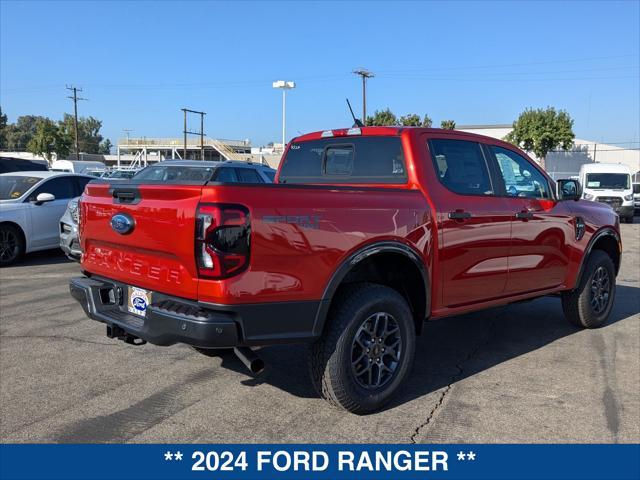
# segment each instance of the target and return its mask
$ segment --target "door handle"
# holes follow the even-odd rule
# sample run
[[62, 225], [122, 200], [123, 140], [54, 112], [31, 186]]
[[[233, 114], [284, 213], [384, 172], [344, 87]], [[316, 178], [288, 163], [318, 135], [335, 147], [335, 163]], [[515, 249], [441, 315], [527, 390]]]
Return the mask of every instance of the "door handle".
[[517, 212], [515, 215], [516, 219], [520, 219], [525, 221], [528, 220], [532, 219], [534, 216], [535, 215], [531, 212], [527, 211], [520, 211], [522, 212]]
[[462, 211], [453, 211], [455, 212], [450, 212], [448, 213], [448, 217], [449, 219], [462, 220], [467, 219], [472, 217], [471, 213]]

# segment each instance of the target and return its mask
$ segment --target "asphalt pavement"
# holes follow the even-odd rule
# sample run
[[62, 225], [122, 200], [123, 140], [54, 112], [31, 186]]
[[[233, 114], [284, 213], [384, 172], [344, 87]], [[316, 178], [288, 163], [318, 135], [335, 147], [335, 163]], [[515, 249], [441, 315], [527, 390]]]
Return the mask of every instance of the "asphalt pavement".
[[621, 225], [624, 246], [623, 263], [617, 282], [617, 298], [610, 321], [600, 330], [583, 330], [573, 327], [564, 319], [558, 298], [547, 298], [428, 323], [418, 340], [416, 362], [407, 387], [385, 410], [365, 417], [337, 411], [315, 395], [307, 377], [306, 346], [277, 346], [260, 349], [268, 368], [261, 376], [252, 376], [232, 353], [210, 359], [182, 345], [169, 347], [133, 346], [105, 337], [105, 326], [89, 320], [68, 293], [68, 279], [79, 274], [79, 266], [54, 250], [30, 255], [21, 264], [0, 270], [0, 442], [407, 442], [640, 442], [640, 224]]

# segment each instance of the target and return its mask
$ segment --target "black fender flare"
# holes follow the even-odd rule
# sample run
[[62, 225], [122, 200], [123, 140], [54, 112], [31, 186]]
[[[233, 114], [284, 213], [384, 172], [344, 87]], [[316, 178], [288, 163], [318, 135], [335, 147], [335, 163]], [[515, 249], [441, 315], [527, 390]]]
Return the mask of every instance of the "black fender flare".
[[[620, 236], [613, 227], [604, 227], [593, 234], [585, 250], [575, 282], [574, 289], [579, 286], [583, 276], [587, 261], [592, 251], [595, 244], [601, 239], [608, 236], [612, 237], [617, 242], [618, 254], [621, 261], [622, 253], [620, 246]], [[621, 262], [618, 262], [616, 269], [616, 275], [618, 274]]]
[[322, 333], [330, 307], [331, 302], [340, 285], [350, 271], [364, 260], [374, 255], [382, 253], [393, 253], [400, 254], [408, 258], [418, 269], [422, 277], [426, 303], [424, 307], [425, 315], [426, 319], [430, 312], [430, 282], [426, 266], [418, 253], [413, 249], [404, 243], [397, 241], [387, 240], [366, 245], [349, 255], [334, 272], [325, 288], [316, 316], [313, 329], [313, 337], [319, 337]]

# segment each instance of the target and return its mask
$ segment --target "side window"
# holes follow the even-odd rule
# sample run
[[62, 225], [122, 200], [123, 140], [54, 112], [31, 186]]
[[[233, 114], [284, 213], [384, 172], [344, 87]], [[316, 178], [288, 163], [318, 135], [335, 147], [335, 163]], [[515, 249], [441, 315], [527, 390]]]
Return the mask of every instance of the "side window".
[[246, 168], [236, 168], [236, 173], [238, 177], [238, 181], [241, 183], [265, 183], [262, 179], [254, 169]]
[[55, 196], [55, 200], [64, 199], [71, 199], [74, 195], [74, 185], [73, 183], [74, 177], [57, 177], [49, 180], [35, 190], [33, 194], [30, 196], [29, 200], [34, 201], [40, 193], [49, 193]]
[[335, 146], [327, 146], [325, 153], [325, 161], [324, 170], [326, 175], [351, 175], [353, 170], [354, 156], [353, 146], [349, 145], [337, 145]]
[[74, 192], [74, 196], [81, 196], [83, 193], [85, 186], [92, 180], [91, 178], [81, 177], [77, 177], [76, 180], [77, 184], [77, 189], [75, 193]]
[[526, 159], [513, 151], [499, 147], [490, 147], [497, 161], [505, 186], [506, 194], [509, 196], [547, 199], [551, 198], [549, 184], [545, 176]]
[[225, 183], [237, 183], [238, 181], [234, 169], [225, 167], [226, 168], [221, 168], [217, 169], [217, 172], [215, 181]]
[[441, 183], [450, 190], [456, 193], [466, 195], [493, 195], [493, 191], [486, 162], [479, 143], [461, 140], [443, 139], [434, 139], [429, 142], [435, 169]]
[[273, 183], [275, 179], [275, 176], [276, 172], [272, 170], [263, 170], [263, 174], [269, 179], [271, 183]]

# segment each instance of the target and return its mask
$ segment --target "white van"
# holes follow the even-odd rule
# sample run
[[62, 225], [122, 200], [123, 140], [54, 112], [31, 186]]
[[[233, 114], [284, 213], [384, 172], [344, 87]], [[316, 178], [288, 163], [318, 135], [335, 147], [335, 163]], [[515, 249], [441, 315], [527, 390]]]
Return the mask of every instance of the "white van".
[[618, 214], [621, 222], [633, 222], [634, 209], [633, 200], [633, 193], [631, 181], [631, 172], [628, 166], [623, 164], [589, 163], [591, 164], [582, 164], [579, 175], [579, 180], [583, 187], [583, 199], [601, 202], [609, 204]]
[[86, 174], [95, 176], [99, 176], [99, 173], [107, 171], [107, 169], [104, 163], [96, 161], [87, 161], [65, 160], [57, 160], [52, 163], [51, 168], [52, 171], [59, 171], [80, 174]]

